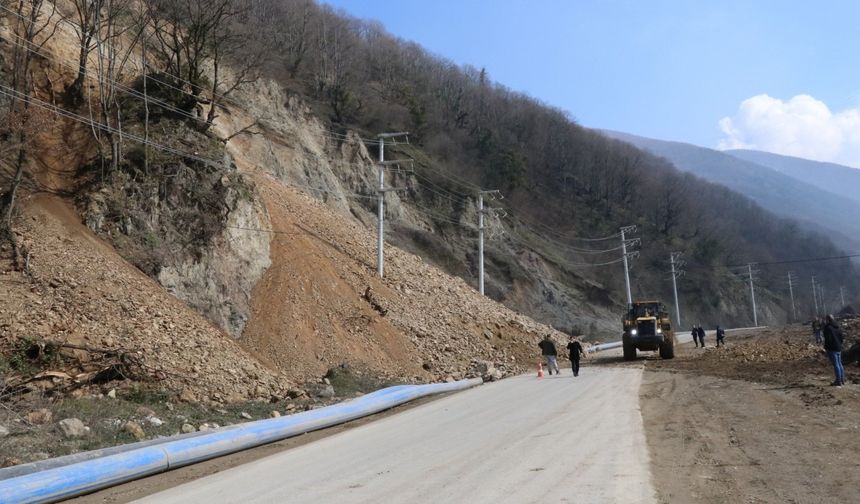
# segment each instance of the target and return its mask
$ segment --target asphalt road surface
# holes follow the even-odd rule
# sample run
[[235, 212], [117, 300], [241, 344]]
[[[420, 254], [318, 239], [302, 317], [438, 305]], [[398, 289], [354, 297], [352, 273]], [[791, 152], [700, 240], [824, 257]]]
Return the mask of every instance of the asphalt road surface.
[[458, 393], [330, 437], [149, 496], [139, 502], [164, 504], [196, 502], [219, 503], [328, 502], [349, 503], [407, 502], [416, 503], [465, 502], [551, 503], [556, 502], [596, 503], [621, 502], [630, 504], [656, 502], [638, 397], [642, 367], [589, 367], [586, 359], [580, 376], [574, 379], [569, 368], [540, 380], [531, 375], [507, 379]]

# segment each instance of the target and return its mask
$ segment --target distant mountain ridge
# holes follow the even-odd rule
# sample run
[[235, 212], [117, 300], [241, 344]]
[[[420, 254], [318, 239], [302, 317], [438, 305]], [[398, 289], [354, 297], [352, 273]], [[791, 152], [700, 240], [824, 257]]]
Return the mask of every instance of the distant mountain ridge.
[[770, 168], [801, 181], [819, 188], [851, 199], [860, 202], [860, 169], [833, 163], [823, 162], [753, 150], [729, 150], [724, 152], [736, 157]]
[[[860, 222], [854, 217], [860, 214], [860, 200], [847, 196], [848, 191], [832, 192], [829, 185], [816, 180], [814, 175], [805, 174], [803, 179], [787, 174], [804, 172], [803, 163], [816, 163], [789, 157], [790, 162], [778, 163], [784, 157], [749, 151], [727, 153], [680, 142], [658, 140], [610, 130], [600, 130], [607, 136], [630, 143], [655, 155], [665, 158], [680, 170], [691, 173], [712, 182], [720, 184], [747, 196], [764, 208], [779, 215], [795, 219], [805, 227], [823, 231], [829, 235], [837, 245], [847, 250], [860, 250]], [[785, 172], [744, 158], [760, 159], [770, 164], [780, 164]], [[833, 164], [830, 169], [850, 180], [852, 176], [834, 168], [852, 169]], [[860, 186], [860, 176], [856, 182]]]

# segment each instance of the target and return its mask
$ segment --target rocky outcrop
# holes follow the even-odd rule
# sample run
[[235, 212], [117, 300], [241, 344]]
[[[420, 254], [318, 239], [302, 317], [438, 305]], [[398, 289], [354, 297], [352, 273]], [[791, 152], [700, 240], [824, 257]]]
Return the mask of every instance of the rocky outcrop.
[[247, 323], [252, 290], [265, 271], [271, 264], [269, 257], [269, 246], [272, 234], [264, 230], [270, 229], [266, 209], [253, 194], [242, 197], [229, 197], [230, 209], [223, 232], [198, 258], [192, 258], [178, 265], [165, 267], [158, 273], [158, 280], [168, 291], [200, 311], [235, 338], [240, 337]]

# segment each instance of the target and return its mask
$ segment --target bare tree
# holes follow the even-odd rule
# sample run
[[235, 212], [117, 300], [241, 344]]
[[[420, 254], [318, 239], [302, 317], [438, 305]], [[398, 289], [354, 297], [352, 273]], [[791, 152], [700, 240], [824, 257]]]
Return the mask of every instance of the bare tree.
[[[217, 106], [240, 85], [256, 80], [256, 74], [265, 52], [249, 48], [250, 37], [237, 29], [237, 19], [247, 13], [249, 8], [247, 3], [236, 0], [149, 0], [157, 46], [167, 74], [176, 78], [172, 85], [187, 88], [197, 102], [211, 105], [206, 120], [207, 127], [215, 120]], [[234, 70], [230, 79], [225, 79], [222, 67], [227, 60], [233, 63]], [[208, 74], [206, 65], [211, 65], [212, 73]], [[211, 94], [208, 98], [203, 96], [204, 92]]]
[[79, 105], [83, 99], [83, 90], [87, 76], [89, 56], [96, 46], [95, 40], [100, 29], [101, 12], [106, 0], [71, 0], [74, 11], [75, 29], [78, 41], [78, 66], [76, 79], [66, 88], [66, 101], [73, 105]]
[[9, 70], [10, 78], [10, 87], [3, 86], [6, 100], [1, 123], [0, 137], [4, 146], [0, 151], [0, 165], [3, 173], [12, 172], [9, 184], [0, 197], [0, 239], [5, 238], [11, 242], [17, 264], [20, 260], [16, 237], [12, 230], [12, 222], [18, 190], [24, 179], [29, 149], [32, 145], [34, 134], [44, 126], [44, 114], [34, 108], [31, 101], [34, 91], [32, 68], [34, 54], [44, 47], [56, 30], [56, 7], [52, 4], [48, 12], [43, 12], [43, 0], [19, 0], [15, 2], [3, 2], [6, 8], [14, 7], [17, 15], [12, 22], [13, 39], [12, 64]]
[[104, 175], [105, 151], [110, 150], [110, 170], [116, 170], [122, 157], [122, 112], [118, 98], [117, 85], [122, 78], [131, 57], [146, 28], [145, 18], [141, 18], [140, 13], [133, 10], [134, 3], [130, 0], [103, 0], [102, 10], [96, 15], [96, 24], [98, 28], [92, 38], [96, 54], [95, 76], [98, 84], [98, 99], [100, 123], [106, 127], [94, 129], [98, 146]]

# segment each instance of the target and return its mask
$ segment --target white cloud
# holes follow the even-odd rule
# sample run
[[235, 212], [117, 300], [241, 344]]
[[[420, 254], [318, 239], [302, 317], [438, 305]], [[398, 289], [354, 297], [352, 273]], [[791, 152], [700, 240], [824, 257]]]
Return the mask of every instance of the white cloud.
[[823, 102], [808, 95], [798, 95], [785, 101], [762, 94], [743, 100], [735, 116], [722, 118], [718, 123], [725, 136], [718, 144], [718, 149], [752, 149], [816, 160], [834, 162], [860, 168], [860, 108], [854, 108], [835, 113]]

